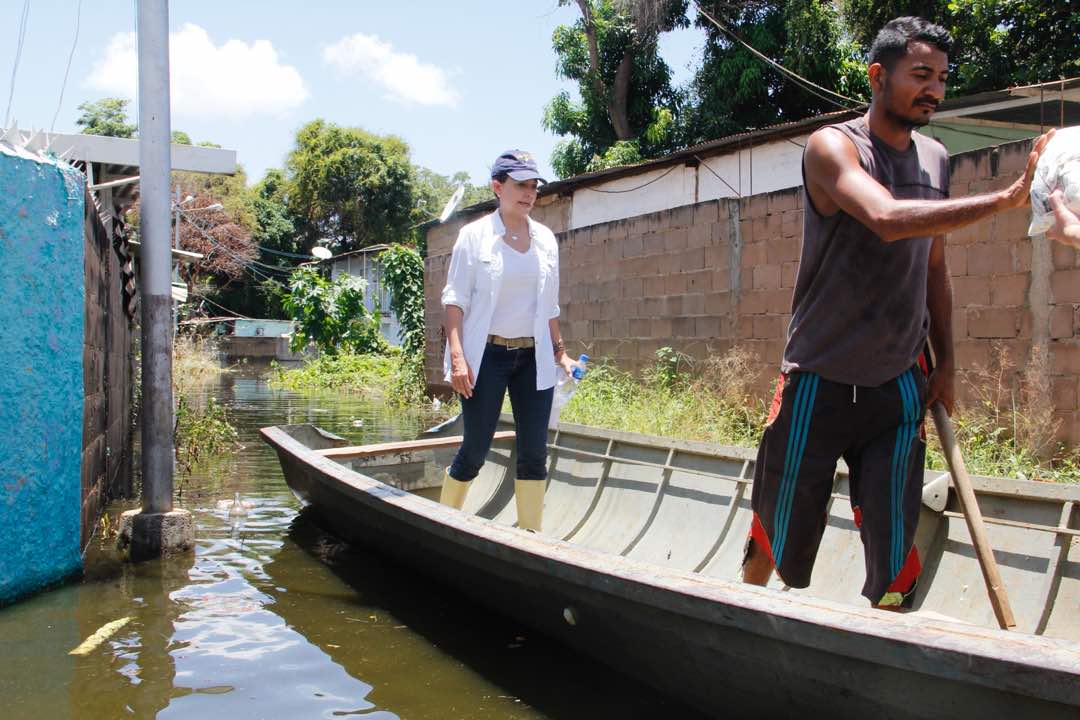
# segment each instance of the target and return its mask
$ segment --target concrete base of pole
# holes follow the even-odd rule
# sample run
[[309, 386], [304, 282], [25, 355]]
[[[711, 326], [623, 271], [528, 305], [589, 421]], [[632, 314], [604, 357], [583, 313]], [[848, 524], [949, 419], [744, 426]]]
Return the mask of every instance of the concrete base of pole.
[[136, 562], [154, 558], [164, 554], [187, 552], [194, 547], [194, 523], [191, 514], [185, 510], [175, 510], [163, 513], [145, 513], [140, 510], [132, 510], [122, 513], [119, 524], [119, 546], [129, 560]]

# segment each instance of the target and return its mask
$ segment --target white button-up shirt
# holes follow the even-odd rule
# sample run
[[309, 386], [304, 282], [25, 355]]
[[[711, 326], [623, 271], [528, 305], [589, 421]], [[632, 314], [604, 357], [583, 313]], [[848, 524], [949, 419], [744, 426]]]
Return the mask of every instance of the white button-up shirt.
[[[476, 380], [482, 370], [481, 364], [495, 306], [499, 296], [503, 276], [502, 257], [496, 246], [507, 231], [497, 211], [463, 227], [453, 248], [446, 284], [442, 292], [441, 301], [444, 307], [451, 305], [460, 307], [464, 315], [461, 340], [466, 361]], [[529, 218], [528, 222], [530, 236], [538, 259], [537, 308], [533, 326], [537, 374], [537, 390], [543, 390], [555, 386], [556, 368], [548, 320], [559, 316], [559, 269], [558, 246], [554, 234], [545, 226]], [[444, 380], [449, 383], [451, 378], [451, 359], [448, 341], [444, 351]]]

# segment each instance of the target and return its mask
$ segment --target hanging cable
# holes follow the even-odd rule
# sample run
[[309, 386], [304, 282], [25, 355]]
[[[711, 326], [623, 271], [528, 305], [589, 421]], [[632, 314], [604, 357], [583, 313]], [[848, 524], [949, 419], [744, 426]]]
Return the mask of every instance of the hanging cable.
[[654, 183], [662, 179], [672, 172], [677, 166], [674, 165], [665, 172], [663, 174], [644, 183], [631, 188], [614, 190], [615, 189], [602, 189], [590, 187], [582, 188], [594, 192], [603, 193], [618, 194], [636, 191]]
[[[707, 19], [729, 37], [744, 47], [755, 56], [762, 60], [798, 84], [806, 91], [827, 102], [847, 110], [853, 110], [865, 107], [866, 103], [843, 95], [815, 83], [778, 63], [751, 46], [702, 7], [697, 0], [691, 0], [692, 5]], [[853, 103], [853, 106], [822, 95], [811, 88], [819, 90], [847, 103]]]
[[20, 18], [17, 43], [10, 83], [9, 94], [3, 128], [7, 128], [9, 126], [12, 103], [15, 91], [17, 74], [23, 48], [28, 22], [30, 7], [30, 0], [25, 0]]
[[211, 300], [206, 296], [192, 291], [190, 294], [200, 298], [204, 301], [224, 312], [232, 313], [235, 317], [230, 319], [246, 319], [250, 320], [253, 319], [221, 305]]
[[82, 0], [78, 0], [77, 5], [75, 32], [64, 75], [59, 97], [57, 108], [50, 126], [50, 135], [54, 132], [57, 119], [62, 107], [63, 100], [74, 54], [78, 43], [80, 31], [81, 19], [81, 10]]
[[261, 245], [257, 245], [258, 249], [264, 252], [285, 257], [307, 260], [311, 260], [313, 256], [309, 254], [303, 254], [287, 252], [266, 247]]
[[742, 197], [740, 191], [736, 189], [722, 177], [701, 158], [695, 154], [694, 156], [699, 162], [703, 166], [740, 198]]

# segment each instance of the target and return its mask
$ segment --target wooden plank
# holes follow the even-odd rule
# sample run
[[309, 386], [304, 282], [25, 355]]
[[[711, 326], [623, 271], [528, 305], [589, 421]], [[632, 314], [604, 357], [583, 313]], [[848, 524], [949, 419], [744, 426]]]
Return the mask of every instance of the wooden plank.
[[[430, 439], [418, 440], [324, 449], [315, 451], [319, 455], [334, 460], [344, 460], [377, 456], [403, 452], [410, 452], [440, 448], [451, 447], [461, 444], [463, 436], [448, 436]], [[494, 434], [494, 441], [512, 439], [516, 436], [514, 431], [501, 431]]]

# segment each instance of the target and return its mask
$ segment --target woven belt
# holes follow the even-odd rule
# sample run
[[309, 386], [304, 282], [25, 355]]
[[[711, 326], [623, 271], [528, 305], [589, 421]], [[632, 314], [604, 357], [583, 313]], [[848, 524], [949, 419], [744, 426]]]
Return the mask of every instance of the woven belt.
[[503, 346], [509, 349], [520, 348], [532, 348], [536, 345], [533, 337], [507, 338], [497, 335], [488, 335], [487, 342], [493, 344]]

